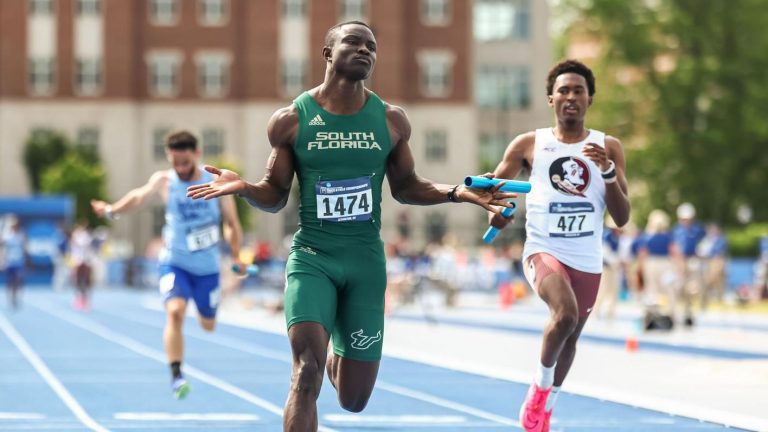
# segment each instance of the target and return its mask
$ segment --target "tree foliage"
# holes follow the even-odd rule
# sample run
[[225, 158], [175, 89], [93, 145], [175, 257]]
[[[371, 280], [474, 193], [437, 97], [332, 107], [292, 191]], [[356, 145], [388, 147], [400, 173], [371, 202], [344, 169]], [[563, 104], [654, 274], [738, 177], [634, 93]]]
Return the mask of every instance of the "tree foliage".
[[733, 225], [736, 221], [736, 208], [744, 203], [752, 207], [756, 220], [768, 220], [768, 191], [765, 170], [768, 165], [768, 88], [765, 73], [768, 69], [768, 20], [764, 0], [649, 0], [627, 1], [605, 0], [566, 0], [563, 6], [576, 16], [565, 37], [589, 37], [600, 42], [601, 53], [595, 68], [598, 81], [598, 94], [590, 115], [590, 123], [622, 138], [627, 150], [628, 174], [638, 188], [632, 188], [637, 209], [661, 208], [671, 211], [683, 200], [695, 204], [700, 218]]
[[95, 216], [90, 207], [90, 200], [95, 199], [102, 200], [106, 199], [105, 187], [106, 179], [105, 171], [101, 166], [88, 163], [82, 156], [75, 152], [70, 152], [62, 159], [45, 170], [41, 177], [41, 192], [56, 194], [69, 194], [75, 196], [76, 208], [76, 219], [81, 220], [86, 219], [91, 227], [103, 224], [103, 221]]
[[32, 191], [36, 193], [41, 191], [41, 178], [44, 171], [49, 167], [64, 157], [71, 147], [69, 140], [62, 134], [56, 131], [47, 129], [40, 129], [32, 132], [25, 143], [22, 157]]

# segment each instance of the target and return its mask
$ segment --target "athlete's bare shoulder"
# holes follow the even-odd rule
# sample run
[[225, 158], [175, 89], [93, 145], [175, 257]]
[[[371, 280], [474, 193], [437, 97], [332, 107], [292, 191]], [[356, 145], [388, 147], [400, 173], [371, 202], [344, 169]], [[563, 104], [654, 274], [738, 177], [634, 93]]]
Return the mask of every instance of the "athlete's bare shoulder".
[[406, 113], [402, 107], [385, 102], [385, 111], [388, 124], [392, 138], [393, 145], [401, 141], [407, 141], [410, 139], [411, 131], [411, 125]]
[[535, 131], [530, 131], [518, 135], [510, 142], [509, 147], [514, 148], [516, 151], [532, 149], [535, 142]]
[[295, 106], [292, 103], [291, 105], [281, 108], [274, 112], [268, 123], [267, 129], [269, 139], [272, 146], [286, 146], [291, 147], [295, 141], [298, 130], [299, 117], [298, 112]]

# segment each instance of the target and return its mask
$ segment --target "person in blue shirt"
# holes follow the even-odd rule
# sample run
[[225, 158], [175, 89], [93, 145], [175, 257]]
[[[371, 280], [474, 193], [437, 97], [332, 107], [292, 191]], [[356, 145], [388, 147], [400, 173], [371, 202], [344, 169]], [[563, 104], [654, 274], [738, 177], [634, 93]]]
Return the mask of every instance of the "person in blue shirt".
[[706, 234], [698, 246], [697, 253], [704, 262], [703, 290], [701, 298], [701, 304], [702, 310], [706, 309], [710, 300], [713, 298], [721, 302], [725, 291], [726, 280], [727, 241], [721, 229], [717, 224], [712, 223], [707, 225]]
[[644, 286], [644, 302], [646, 307], [657, 310], [665, 316], [674, 317], [680, 276], [671, 258], [675, 253], [675, 247], [672, 235], [669, 230], [669, 217], [663, 210], [653, 210], [649, 215], [645, 231], [640, 237], [638, 244], [638, 256], [641, 264]]
[[694, 219], [696, 214], [695, 207], [690, 203], [685, 202], [678, 206], [677, 211], [678, 224], [674, 228], [672, 233], [674, 241], [679, 253], [675, 255], [675, 261], [682, 275], [681, 296], [685, 313], [684, 324], [691, 327], [694, 323], [693, 301], [703, 290], [703, 275], [702, 262], [697, 253], [697, 247], [706, 234], [704, 227]]
[[160, 254], [160, 275], [159, 288], [164, 300], [167, 318], [164, 333], [164, 346], [171, 369], [173, 394], [178, 399], [184, 398], [191, 388], [181, 373], [181, 364], [183, 357], [183, 340], [182, 329], [188, 301], [193, 298], [198, 311], [201, 326], [204, 330], [214, 331], [216, 311], [221, 292], [219, 280], [221, 224], [223, 220], [234, 266], [244, 275], [246, 267], [239, 258], [242, 232], [233, 197], [229, 196], [207, 200], [194, 201], [186, 196], [188, 186], [213, 181], [213, 175], [204, 170], [199, 164], [201, 153], [196, 136], [186, 131], [178, 131], [166, 137], [166, 155], [173, 168], [155, 172], [145, 185], [132, 190], [113, 204], [100, 201], [91, 201], [91, 207], [97, 215], [109, 219], [116, 219], [118, 215], [138, 207], [155, 197], [160, 197], [165, 204], [165, 224], [162, 235], [164, 244]]
[[26, 239], [20, 222], [14, 218], [10, 226], [10, 230], [2, 235], [0, 239], [0, 244], [3, 248], [5, 253], [5, 266], [8, 302], [12, 309], [18, 309], [19, 305], [20, 292], [23, 286], [23, 272], [26, 260]]
[[603, 238], [603, 271], [601, 279], [597, 298], [593, 310], [598, 318], [605, 318], [611, 322], [615, 316], [615, 309], [619, 294], [622, 281], [622, 269], [623, 263], [620, 256], [619, 245], [622, 234], [622, 228], [617, 226], [609, 216], [606, 220]]

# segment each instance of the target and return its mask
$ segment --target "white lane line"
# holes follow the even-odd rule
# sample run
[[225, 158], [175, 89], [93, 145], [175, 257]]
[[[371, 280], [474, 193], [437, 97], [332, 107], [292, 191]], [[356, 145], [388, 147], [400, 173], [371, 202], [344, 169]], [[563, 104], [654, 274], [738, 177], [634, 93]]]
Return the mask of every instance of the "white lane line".
[[52, 372], [27, 342], [16, 330], [12, 324], [2, 315], [0, 315], [0, 328], [33, 367], [79, 420], [91, 430], [101, 432], [107, 432], [109, 431], [93, 419], [83, 408], [61, 382]]
[[[451, 401], [432, 395], [392, 384], [379, 379], [375, 387], [385, 391], [446, 408], [505, 425], [520, 428], [518, 420], [498, 415], [472, 407]], [[197, 334], [190, 332], [187, 336], [202, 340], [211, 343], [248, 353], [265, 357], [286, 363], [290, 363], [290, 356], [286, 353], [249, 343], [243, 343], [237, 338], [220, 335], [213, 337]], [[153, 325], [135, 318], [121, 317], [126, 320], [137, 322], [151, 326]], [[109, 315], [118, 316], [113, 314]]]
[[46, 419], [46, 415], [38, 413], [18, 412], [0, 412], [0, 420], [41, 420]]
[[[167, 361], [164, 354], [120, 333], [115, 332], [93, 320], [67, 314], [38, 305], [33, 305], [41, 310], [51, 315], [103, 338], [111, 342], [122, 346], [141, 355], [166, 365]], [[211, 375], [186, 363], [184, 369], [186, 374], [202, 382], [209, 384], [276, 415], [282, 417], [283, 409], [249, 392]], [[318, 431], [331, 432], [338, 432], [330, 428], [322, 427]]]
[[413, 415], [365, 415], [353, 414], [349, 415], [341, 414], [329, 414], [322, 417], [327, 421], [339, 423], [349, 423], [370, 425], [371, 424], [386, 424], [409, 425], [451, 425], [465, 423], [467, 422], [466, 417], [460, 416]]
[[120, 412], [114, 414], [114, 418], [118, 420], [141, 421], [187, 421], [226, 422], [255, 422], [260, 420], [260, 417], [256, 415], [240, 413], [179, 413], [157, 412]]
[[386, 382], [387, 381], [378, 380], [376, 385], [377, 387], [390, 392], [446, 408], [505, 425], [520, 428], [518, 420], [501, 416], [495, 414], [462, 404], [444, 399], [436, 396]]

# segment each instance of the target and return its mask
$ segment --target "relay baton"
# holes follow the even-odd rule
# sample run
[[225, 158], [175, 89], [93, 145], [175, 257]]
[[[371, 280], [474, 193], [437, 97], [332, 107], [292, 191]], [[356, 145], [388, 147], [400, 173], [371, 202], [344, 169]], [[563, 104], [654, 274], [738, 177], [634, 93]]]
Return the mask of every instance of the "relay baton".
[[[489, 227], [483, 236], [484, 243], [488, 244], [492, 243], [500, 231], [501, 230], [493, 226], [489, 226]], [[511, 208], [507, 207], [503, 209], [501, 214], [506, 218], [511, 217], [514, 213], [516, 209], [516, 205], [514, 203], [510, 202], [515, 206]]]
[[531, 190], [531, 185], [529, 182], [521, 181], [492, 178], [488, 178], [479, 176], [467, 176], [464, 181], [464, 184], [468, 187], [480, 189], [487, 189], [497, 185], [503, 181], [507, 182], [499, 189], [503, 192], [524, 193], [529, 193]]
[[[245, 267], [245, 273], [244, 277], [248, 277], [255, 276], [259, 271], [259, 267], [253, 264], [250, 264]], [[240, 268], [237, 264], [233, 264], [231, 269], [235, 273], [240, 273]]]

